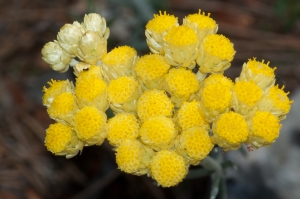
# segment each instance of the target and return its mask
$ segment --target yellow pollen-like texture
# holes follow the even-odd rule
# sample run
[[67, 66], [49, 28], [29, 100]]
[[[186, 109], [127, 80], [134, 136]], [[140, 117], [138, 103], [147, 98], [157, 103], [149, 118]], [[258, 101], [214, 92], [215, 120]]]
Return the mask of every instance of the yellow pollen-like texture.
[[212, 149], [214, 145], [212, 142], [207, 130], [204, 129], [200, 127], [196, 127], [188, 129], [182, 132], [180, 136], [180, 142], [181, 148], [185, 149], [185, 153], [191, 158], [197, 160], [201, 160], [205, 158], [210, 152]]
[[181, 97], [187, 97], [199, 90], [199, 83], [195, 74], [190, 71], [183, 68], [175, 69], [175, 68], [170, 70], [166, 77], [166, 83], [168, 86], [170, 90], [169, 91], [176, 96]]
[[151, 147], [156, 148], [162, 149], [166, 149], [171, 147], [170, 144], [174, 139], [177, 134], [174, 123], [173, 123], [172, 119], [162, 116], [158, 116], [160, 117], [153, 117], [145, 121], [142, 125], [140, 129], [140, 137], [142, 142]]
[[154, 18], [147, 23], [146, 25], [146, 29], [158, 33], [156, 34], [161, 34], [177, 24], [178, 22], [178, 18], [173, 15], [166, 14], [166, 12], [163, 13], [163, 15], [160, 11], [159, 15], [155, 14], [154, 13]]
[[140, 119], [144, 120], [151, 117], [158, 116], [168, 116], [166, 117], [172, 116], [174, 106], [164, 91], [160, 90], [152, 89], [154, 90], [149, 90], [144, 92], [140, 97], [138, 100], [137, 105], [137, 113]]
[[49, 88], [46, 88], [44, 85], [43, 90], [44, 94], [42, 100], [44, 105], [47, 104], [47, 100], [50, 98], [52, 98], [61, 93], [66, 91], [66, 87], [67, 87], [69, 83], [68, 80], [60, 81], [61, 80], [56, 80], [50, 79], [52, 80], [48, 82]]
[[249, 131], [248, 125], [247, 124], [243, 116], [237, 113], [230, 111], [230, 112], [220, 115], [214, 123], [213, 126], [213, 132], [212, 141], [217, 144], [225, 150], [232, 149], [237, 149], [240, 145], [242, 143], [246, 141], [248, 137]]
[[136, 140], [127, 140], [123, 142], [122, 142], [120, 146], [117, 148], [116, 149], [116, 162], [120, 170], [121, 170], [127, 173], [132, 173], [137, 172], [141, 164], [142, 154], [142, 150], [143, 150], [140, 142]]
[[164, 38], [165, 42], [175, 46], [181, 47], [186, 46], [192, 45], [197, 43], [198, 37], [194, 30], [191, 28], [187, 26], [179, 26], [175, 27], [175, 26], [168, 31]]
[[204, 79], [203, 83], [204, 87], [212, 84], [222, 84], [222, 86], [227, 87], [232, 87], [233, 85], [233, 84], [232, 80], [228, 78], [221, 74], [211, 74], [210, 76], [205, 79]]
[[46, 129], [45, 145], [47, 148], [47, 150], [53, 153], [57, 153], [62, 152], [71, 141], [72, 135], [72, 128], [69, 126], [59, 123], [54, 123], [56, 124], [51, 124], [47, 130]]
[[124, 140], [129, 139], [134, 139], [138, 137], [139, 133], [139, 124], [137, 119], [134, 114], [128, 113], [122, 113], [115, 115], [113, 118], [109, 119], [107, 127], [108, 136], [107, 138], [111, 145], [116, 146], [120, 145]]
[[77, 79], [76, 83], [75, 92], [76, 97], [80, 100], [85, 100], [88, 102], [93, 102], [96, 98], [100, 96], [106, 91], [107, 87], [107, 86], [104, 81], [96, 76], [92, 76], [85, 78]]
[[204, 119], [200, 113], [200, 106], [198, 102], [197, 101], [193, 101], [191, 102], [184, 102], [180, 108], [177, 115], [177, 120], [180, 127], [184, 130], [194, 127], [198, 126], [204, 128], [204, 129], [208, 129], [210, 124], [206, 123]]
[[115, 48], [105, 55], [103, 56], [102, 60], [103, 64], [108, 65], [111, 67], [118, 66], [122, 66], [123, 64], [128, 62], [128, 60], [131, 60], [135, 55], [136, 57], [137, 53], [135, 49], [131, 47], [127, 46], [122, 46]]
[[265, 64], [264, 61], [260, 62], [258, 60], [257, 62], [255, 58], [253, 59], [249, 59], [247, 63], [247, 68], [250, 69], [252, 74], [256, 75], [263, 74], [269, 77], [275, 76], [274, 75], [274, 70], [277, 68], [270, 68], [269, 63]]
[[233, 85], [233, 90], [235, 93], [237, 97], [238, 101], [248, 106], [253, 106], [261, 99], [263, 91], [252, 81], [247, 82], [245, 81], [239, 81], [241, 82], [236, 82], [234, 86]]
[[158, 182], [162, 187], [169, 187], [174, 186], [181, 182], [186, 175], [187, 173], [187, 167], [184, 158], [173, 151], [163, 150], [157, 153], [153, 158], [150, 164], [150, 169], [152, 178]]
[[232, 61], [234, 56], [235, 52], [233, 45], [230, 41], [229, 39], [222, 35], [216, 34], [210, 34], [204, 38], [203, 44], [204, 52], [208, 54], [219, 58], [223, 60], [225, 60]]
[[117, 103], [121, 104], [127, 102], [130, 98], [136, 91], [138, 88], [138, 83], [135, 79], [134, 77], [130, 76], [131, 77], [125, 76], [123, 76], [116, 79], [117, 80], [113, 80], [109, 83], [108, 90], [108, 97], [109, 101], [113, 103]]
[[252, 120], [250, 127], [250, 137], [254, 136], [258, 138], [258, 142], [261, 140], [265, 144], [270, 144], [274, 142], [275, 140], [279, 135], [280, 127], [281, 127], [280, 120], [275, 116], [268, 112], [263, 112], [257, 111], [251, 120]]
[[273, 105], [277, 108], [283, 110], [284, 113], [288, 113], [290, 109], [292, 101], [290, 101], [287, 95], [289, 94], [287, 93], [285, 93], [283, 89], [284, 87], [280, 89], [279, 87], [278, 89], [278, 85], [271, 88], [270, 88], [269, 92], [269, 96], [272, 101], [273, 101]]
[[134, 69], [138, 77], [142, 79], [144, 81], [148, 81], [155, 80], [158, 78], [160, 78], [167, 73], [170, 67], [170, 65], [165, 62], [164, 57], [158, 54], [148, 54], [150, 55], [145, 55], [138, 59], [134, 67]]
[[79, 73], [78, 75], [78, 79], [82, 78], [86, 78], [92, 76], [98, 76], [96, 77], [102, 78], [102, 76], [101, 67], [96, 65], [93, 65], [89, 67], [88, 70], [84, 70]]
[[74, 128], [79, 138], [84, 141], [87, 141], [91, 139], [98, 134], [101, 133], [102, 129], [105, 127], [106, 121], [105, 113], [100, 111], [96, 108], [92, 106], [86, 106], [76, 113], [74, 120]]
[[232, 99], [232, 95], [231, 88], [227, 86], [225, 86], [220, 83], [214, 83], [216, 84], [211, 84], [203, 88], [201, 95], [201, 101], [203, 102], [204, 106], [205, 109], [209, 110], [213, 110], [220, 111], [220, 112], [225, 111], [226, 107], [227, 109]]
[[48, 111], [48, 114], [53, 117], [66, 116], [66, 115], [74, 112], [78, 107], [76, 101], [76, 100], [73, 94], [68, 92], [64, 92], [56, 96], [47, 111]]
[[217, 22], [207, 15], [206, 17], [205, 13], [199, 13], [201, 12], [195, 14], [191, 14], [186, 17], [187, 21], [188, 20], [192, 23], [196, 23], [199, 29], [206, 29], [204, 28], [210, 29], [215, 28], [217, 24], [215, 23]]

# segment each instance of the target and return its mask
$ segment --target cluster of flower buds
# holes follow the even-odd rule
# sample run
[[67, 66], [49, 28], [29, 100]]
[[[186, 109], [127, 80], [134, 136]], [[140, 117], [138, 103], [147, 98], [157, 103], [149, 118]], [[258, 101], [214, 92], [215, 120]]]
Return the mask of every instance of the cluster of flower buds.
[[[174, 186], [181, 182], [188, 172], [189, 165], [197, 165], [210, 153], [214, 146], [219, 146], [225, 151], [238, 149], [243, 143], [255, 149], [272, 144], [279, 135], [281, 122], [289, 111], [292, 102], [284, 91], [275, 85], [274, 69], [267, 63], [250, 58], [243, 66], [241, 74], [234, 82], [223, 75], [233, 59], [235, 52], [233, 45], [224, 35], [216, 34], [218, 27], [215, 21], [208, 15], [200, 12], [184, 17], [183, 24], [179, 25], [176, 17], [165, 13], [160, 13], [147, 23], [145, 33], [151, 53], [138, 57], [135, 49], [128, 46], [120, 46], [106, 53], [106, 41], [109, 32], [105, 25], [105, 20], [97, 14], [86, 15], [81, 25], [77, 22], [63, 26], [58, 35], [58, 41], [47, 43], [42, 51], [43, 57], [53, 69], [61, 72], [66, 71], [72, 58], [77, 57], [81, 60], [74, 68], [76, 79], [75, 85], [68, 80], [60, 81], [51, 80], [48, 88], [44, 87], [43, 103], [47, 108], [49, 116], [57, 122], [46, 130], [45, 146], [52, 153], [70, 158], [78, 154], [84, 146], [99, 145], [106, 139], [114, 149], [119, 169], [129, 174], [150, 176], [164, 187]], [[107, 118], [106, 111], [109, 107], [114, 113], [113, 118]]]

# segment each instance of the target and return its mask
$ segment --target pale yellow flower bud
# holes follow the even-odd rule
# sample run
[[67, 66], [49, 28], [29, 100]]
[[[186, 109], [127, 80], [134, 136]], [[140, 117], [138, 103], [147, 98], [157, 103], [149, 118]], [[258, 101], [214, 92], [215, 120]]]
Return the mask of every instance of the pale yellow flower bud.
[[196, 64], [195, 60], [199, 54], [199, 42], [198, 37], [195, 31], [191, 28], [187, 26], [183, 25], [184, 26], [175, 26], [170, 29], [165, 35], [163, 39], [164, 41], [163, 49], [165, 53], [164, 57], [167, 63], [173, 66], [180, 67], [185, 67], [190, 69], [194, 68]]
[[57, 40], [59, 41], [59, 44], [63, 50], [69, 54], [73, 57], [75, 57], [77, 53], [77, 47], [79, 42], [81, 38], [85, 32], [85, 29], [76, 21], [72, 24], [65, 24], [60, 30], [60, 31], [57, 36]]
[[104, 55], [107, 53], [107, 41], [105, 38], [101, 38], [96, 32], [89, 31], [85, 31], [87, 32], [82, 36], [80, 41], [79, 42], [77, 50], [78, 55], [77, 53], [78, 58], [85, 62], [89, 64], [96, 64], [102, 57]]
[[90, 13], [90, 14], [85, 15], [83, 24], [82, 25], [88, 30], [95, 32], [97, 32], [101, 38], [103, 38], [108, 39], [110, 32], [109, 28], [106, 27], [106, 22], [105, 18], [102, 17], [98, 14], [94, 13]]
[[42, 58], [45, 62], [49, 64], [52, 69], [59, 72], [65, 72], [68, 70], [70, 61], [72, 59], [70, 55], [64, 52], [62, 48], [59, 45], [57, 41], [53, 41], [55, 42], [49, 42], [45, 44], [41, 52], [42, 54]]
[[89, 69], [91, 65], [83, 62], [79, 62], [73, 67], [74, 69], [74, 75], [77, 76], [83, 71]]

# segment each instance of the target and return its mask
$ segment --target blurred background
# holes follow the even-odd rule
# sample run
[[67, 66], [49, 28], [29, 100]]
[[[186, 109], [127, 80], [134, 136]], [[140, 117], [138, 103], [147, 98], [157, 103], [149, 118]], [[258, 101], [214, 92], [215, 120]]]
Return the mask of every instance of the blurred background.
[[188, 14], [197, 13], [199, 9], [210, 13], [219, 25], [219, 33], [223, 34], [233, 42], [237, 53], [230, 69], [224, 74], [233, 79], [239, 75], [243, 63], [255, 56], [259, 61], [263, 59], [271, 62], [270, 67], [277, 67], [276, 73], [277, 83], [285, 86], [285, 90], [291, 92], [290, 96], [295, 100], [291, 112], [283, 123], [280, 138], [270, 147], [243, 154], [238, 151], [233, 151], [222, 154], [222, 159], [234, 162], [236, 166], [224, 173], [229, 199], [263, 199], [267, 198], [280, 199], [291, 199], [300, 198], [300, 94], [299, 90], [300, 74], [300, 1], [296, 0], [130, 0], [16, 0], [7, 1], [0, 0], [0, 195], [0, 199], [39, 199], [43, 198], [72, 199], [88, 198], [159, 199], [176, 199], [209, 198], [211, 183], [210, 177], [186, 179], [176, 187], [164, 189], [156, 186], [150, 178], [134, 176], [119, 172], [116, 168], [114, 153], [107, 143], [99, 147], [85, 147], [82, 154], [68, 160], [63, 157], [54, 157], [44, 146], [45, 130], [52, 122], [41, 102], [42, 88], [51, 79], [75, 79], [72, 70], [62, 74], [53, 71], [41, 58], [41, 50], [44, 44], [55, 39], [60, 28], [66, 23], [71, 23], [75, 20], [82, 22], [84, 14], [94, 12], [106, 18], [107, 24], [111, 31], [108, 43], [108, 51], [119, 45], [131, 45], [142, 55], [149, 52], [144, 36], [145, 24], [160, 10], [176, 15], [182, 24], [182, 18]]

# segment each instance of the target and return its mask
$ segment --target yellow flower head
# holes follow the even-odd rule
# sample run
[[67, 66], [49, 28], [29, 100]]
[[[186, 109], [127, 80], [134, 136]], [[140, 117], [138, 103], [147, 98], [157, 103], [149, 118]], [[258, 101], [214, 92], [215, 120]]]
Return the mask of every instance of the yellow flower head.
[[171, 28], [174, 26], [178, 26], [178, 19], [174, 15], [170, 15], [165, 12], [164, 13], [160, 12], [158, 13], [160, 14], [154, 14], [154, 18], [149, 21], [146, 25], [146, 27], [145, 34], [147, 39], [146, 40], [151, 52], [156, 53], [164, 54], [164, 52], [162, 48], [163, 42], [163, 37], [166, 32]]
[[154, 14], [154, 18], [148, 21], [148, 22], [146, 25], [146, 30], [157, 33], [157, 34], [161, 34], [165, 32], [177, 24], [178, 24], [178, 19], [174, 15], [170, 15], [165, 12], [163, 14], [160, 10], [159, 14]]
[[197, 126], [183, 131], [178, 138], [176, 142], [176, 148], [179, 152], [181, 154], [188, 159], [190, 163], [196, 165], [209, 154], [212, 149], [214, 145], [212, 142], [207, 130]]
[[253, 81], [245, 82], [247, 81], [237, 81], [233, 88], [233, 101], [232, 106], [236, 112], [237, 112], [243, 115], [247, 116], [255, 109], [253, 109], [257, 104], [261, 98], [263, 92], [261, 88], [256, 85]]
[[126, 102], [131, 101], [137, 98], [136, 92], [138, 89], [139, 84], [138, 83], [135, 79], [134, 77], [130, 76], [131, 77], [126, 76], [122, 76], [110, 82], [108, 88], [108, 98], [111, 103], [115, 103], [122, 104]]
[[213, 124], [213, 135], [211, 138], [214, 143], [223, 148], [223, 150], [227, 151], [228, 150], [234, 150], [238, 149], [241, 145], [241, 144], [247, 140], [249, 132], [249, 129], [244, 117], [241, 115], [237, 113], [231, 111], [223, 114], [218, 117]]
[[122, 113], [115, 115], [113, 118], [109, 119], [107, 127], [108, 136], [107, 138], [109, 142], [112, 146], [119, 146], [124, 140], [129, 139], [134, 139], [138, 137], [139, 133], [139, 124], [137, 119], [133, 113]]
[[200, 104], [201, 108], [200, 110], [202, 115], [205, 116], [206, 121], [210, 123], [212, 122], [221, 114], [229, 111], [229, 107], [232, 97], [232, 93], [231, 88], [232, 90], [233, 83], [230, 79], [220, 74], [213, 74], [206, 78], [203, 82], [202, 87], [200, 90]]
[[87, 106], [78, 111], [74, 118], [74, 129], [76, 132], [78, 137], [88, 145], [101, 145], [104, 140], [107, 136], [106, 127], [106, 121], [107, 117], [105, 113], [103, 111], [99, 111], [96, 107], [91, 106]]
[[204, 12], [202, 14], [200, 9], [199, 12], [194, 14], [191, 14], [184, 18], [183, 23], [185, 25], [187, 25], [192, 28], [196, 31], [198, 35], [200, 40], [202, 41], [205, 36], [209, 34], [213, 34], [217, 32], [218, 26], [216, 23], [216, 21], [211, 18], [209, 12], [206, 16]]
[[50, 117], [54, 119], [63, 120], [69, 123], [70, 123], [70, 119], [72, 119], [78, 107], [75, 97], [72, 93], [67, 92], [63, 92], [55, 97], [49, 108], [48, 107], [47, 111]]
[[271, 87], [263, 96], [261, 100], [258, 104], [258, 110], [262, 111], [266, 111], [270, 112], [281, 120], [285, 119], [288, 112], [290, 111], [291, 105], [294, 102], [290, 100], [289, 100], [288, 96], [289, 92], [285, 93], [283, 89], [285, 88], [283, 87], [280, 89], [277, 84], [276, 86]]
[[135, 49], [131, 47], [127, 46], [122, 46], [115, 48], [104, 56], [103, 55], [102, 62], [103, 64], [102, 69], [105, 80], [108, 82], [119, 77], [120, 76], [131, 76], [132, 74], [132, 69], [135, 63], [137, 57], [137, 53]]
[[153, 88], [160, 89], [161, 87], [161, 82], [162, 78], [168, 71], [170, 67], [170, 65], [165, 62], [164, 57], [158, 54], [147, 54], [149, 55], [145, 55], [138, 59], [134, 67], [136, 74], [139, 79], [147, 88], [148, 89], [155, 89]]
[[175, 69], [175, 68], [170, 70], [165, 79], [165, 83], [166, 91], [170, 93], [172, 97], [171, 96], [171, 100], [175, 103], [177, 107], [181, 106], [182, 101], [188, 100], [191, 96], [192, 94], [196, 93], [199, 89], [199, 83], [195, 74], [190, 71], [183, 68]]
[[280, 121], [278, 118], [269, 112], [259, 111], [257, 111], [254, 116], [250, 119], [249, 126], [250, 130], [249, 133], [249, 137], [247, 141], [247, 143], [252, 145], [253, 147], [258, 148], [263, 146], [267, 146], [271, 144], [276, 140], [279, 135], [281, 124], [279, 123]]
[[47, 148], [47, 150], [55, 154], [56, 153], [58, 153], [64, 151], [69, 143], [71, 142], [73, 134], [72, 129], [71, 127], [60, 123], [54, 123], [56, 124], [51, 124], [47, 130], [46, 129], [45, 145]]
[[167, 149], [171, 148], [172, 147], [174, 143], [173, 141], [177, 134], [174, 123], [173, 123], [172, 119], [163, 116], [159, 116], [157, 117], [153, 117], [146, 120], [142, 125], [140, 131], [140, 138], [143, 143], [147, 145], [156, 150]]
[[52, 80], [48, 82], [49, 88], [43, 87], [43, 92], [44, 94], [42, 100], [43, 101], [43, 105], [49, 107], [51, 104], [53, 100], [57, 95], [62, 93], [65, 92], [72, 92], [73, 88], [73, 87], [72, 83], [68, 80], [60, 81], [61, 80], [56, 80], [50, 79]]
[[92, 76], [95, 76], [99, 78], [99, 79], [103, 79], [102, 70], [101, 72], [101, 67], [96, 65], [94, 65], [90, 66], [87, 70], [84, 70], [78, 73], [77, 77], [77, 81], [78, 80], [82, 78], [88, 78]]
[[107, 86], [105, 82], [101, 79], [96, 76], [88, 76], [90, 77], [81, 78], [76, 80], [75, 94], [79, 102], [79, 105], [82, 106], [86, 105], [91, 106], [95, 106], [101, 110], [105, 110], [108, 108], [107, 91]]
[[253, 81], [264, 91], [268, 89], [275, 84], [275, 76], [274, 72], [276, 68], [277, 67], [272, 68], [269, 66], [269, 62], [265, 63], [263, 59], [262, 62], [257, 61], [256, 58], [252, 58], [254, 59], [249, 59], [248, 62], [243, 65], [243, 68], [241, 72], [240, 77], [237, 78], [238, 81]]
[[83, 144], [78, 138], [70, 126], [60, 123], [54, 123], [56, 124], [51, 124], [47, 130], [46, 129], [45, 146], [46, 146], [48, 151], [52, 152], [53, 154], [62, 156], [66, 156], [67, 159], [71, 158], [77, 155], [80, 150], [81, 152], [83, 148]]
[[152, 156], [153, 156], [153, 151], [144, 147], [138, 140], [133, 139], [129, 139], [122, 142], [119, 147], [116, 148], [116, 162], [120, 170], [121, 170], [127, 173], [131, 173], [133, 174], [140, 175], [148, 173], [148, 166]]
[[190, 69], [194, 68], [195, 66], [195, 60], [197, 57], [199, 53], [199, 42], [198, 37], [195, 31], [191, 28], [187, 26], [183, 25], [181, 26], [175, 26], [170, 29], [166, 34], [164, 37], [164, 46], [163, 46], [165, 54], [165, 59], [167, 63], [173, 66], [179, 66], [186, 67]]
[[178, 155], [175, 151], [163, 150], [157, 153], [153, 158], [150, 164], [150, 170], [152, 178], [157, 181], [160, 186], [165, 187], [169, 187], [174, 186], [181, 182], [186, 175], [188, 171], [188, 167], [184, 159], [181, 155]]
[[227, 69], [230, 67], [230, 63], [233, 59], [235, 52], [233, 45], [230, 41], [229, 39], [222, 35], [216, 34], [208, 34], [203, 40], [201, 48], [199, 57], [197, 58], [197, 62], [200, 67], [199, 70], [202, 73], [222, 73]]
[[200, 112], [200, 104], [196, 101], [195, 100], [191, 102], [184, 102], [180, 108], [176, 116], [176, 121], [183, 131], [193, 127], [199, 126], [205, 129], [209, 129], [209, 125], [202, 116]]
[[142, 94], [138, 100], [137, 105], [137, 113], [139, 117], [141, 120], [145, 120], [151, 117], [160, 116], [164, 116], [168, 117], [172, 116], [174, 106], [164, 91], [153, 89], [155, 90], [150, 90], [146, 91]]

